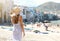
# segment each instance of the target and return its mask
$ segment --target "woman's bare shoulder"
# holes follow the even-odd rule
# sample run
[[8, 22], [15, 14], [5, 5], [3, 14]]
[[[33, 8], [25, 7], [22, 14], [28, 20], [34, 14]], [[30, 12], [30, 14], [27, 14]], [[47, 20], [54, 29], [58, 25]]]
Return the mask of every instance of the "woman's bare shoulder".
[[19, 16], [19, 21], [22, 21], [22, 16]]

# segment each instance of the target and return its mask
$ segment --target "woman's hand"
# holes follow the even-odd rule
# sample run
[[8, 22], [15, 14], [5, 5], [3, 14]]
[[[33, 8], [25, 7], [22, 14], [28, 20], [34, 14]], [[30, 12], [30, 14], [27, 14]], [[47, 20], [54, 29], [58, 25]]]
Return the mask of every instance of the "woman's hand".
[[23, 32], [23, 38], [25, 36], [25, 32]]

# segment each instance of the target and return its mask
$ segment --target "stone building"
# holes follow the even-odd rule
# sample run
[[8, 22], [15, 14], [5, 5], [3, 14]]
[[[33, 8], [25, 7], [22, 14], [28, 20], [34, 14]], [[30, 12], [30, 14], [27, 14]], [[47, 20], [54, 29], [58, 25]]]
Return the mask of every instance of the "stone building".
[[10, 17], [9, 15], [11, 8], [12, 10], [13, 5], [13, 1], [11, 0], [0, 0], [0, 23], [8, 23], [10, 21]]

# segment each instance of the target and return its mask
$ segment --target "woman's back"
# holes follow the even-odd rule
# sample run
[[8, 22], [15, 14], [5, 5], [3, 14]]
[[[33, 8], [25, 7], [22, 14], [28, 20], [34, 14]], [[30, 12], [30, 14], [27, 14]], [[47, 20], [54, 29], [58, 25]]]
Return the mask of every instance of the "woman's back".
[[13, 24], [17, 24], [19, 20], [19, 15], [17, 15], [11, 14], [15, 16], [11, 16], [11, 21]]

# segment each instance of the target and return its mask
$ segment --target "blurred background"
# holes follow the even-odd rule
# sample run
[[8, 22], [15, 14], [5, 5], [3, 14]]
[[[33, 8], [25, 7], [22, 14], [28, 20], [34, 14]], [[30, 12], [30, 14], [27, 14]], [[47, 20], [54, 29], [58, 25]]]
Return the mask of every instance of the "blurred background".
[[[19, 0], [18, 1], [16, 0], [4, 0], [2, 1], [0, 0], [0, 24], [9, 23], [7, 24], [11, 23], [10, 18], [10, 13], [11, 9], [18, 6], [18, 8], [19, 6], [22, 11], [21, 13], [23, 18], [24, 23], [29, 23], [33, 22], [31, 23], [40, 22], [48, 22], [52, 21], [56, 22], [56, 21], [60, 21], [60, 5], [59, 1], [54, 1], [56, 0], [52, 1], [54, 0], [50, 1], [52, 0], [47, 1], [41, 0], [43, 1], [39, 0], [38, 1], [36, 0], [35, 1], [29, 0], [30, 1], [24, 0], [26, 1], [22, 0], [23, 1]], [[60, 23], [60, 22], [57, 22], [59, 23]], [[27, 3], [26, 4], [26, 2], [27, 2]]]
[[13, 27], [11, 22], [10, 11], [13, 9], [11, 8], [18, 7], [22, 10], [21, 13], [23, 20], [24, 29], [26, 34], [24, 38], [23, 37], [22, 41], [60, 41], [60, 1], [56, 0], [0, 0], [0, 41], [12, 41], [11, 35], [12, 36]]

